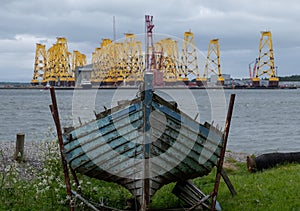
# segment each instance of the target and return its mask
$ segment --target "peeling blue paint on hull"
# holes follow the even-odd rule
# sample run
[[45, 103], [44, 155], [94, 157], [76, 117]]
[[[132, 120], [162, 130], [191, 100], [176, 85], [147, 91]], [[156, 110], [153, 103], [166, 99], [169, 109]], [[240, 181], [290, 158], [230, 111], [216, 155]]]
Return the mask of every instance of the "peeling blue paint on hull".
[[[151, 198], [157, 190], [166, 184], [177, 181], [190, 179], [207, 175], [217, 163], [221, 151], [222, 141], [222, 132], [213, 126], [207, 123], [201, 124], [188, 116], [174, 106], [157, 95], [154, 92], [150, 104], [149, 129], [145, 131], [145, 104], [143, 96], [118, 106], [96, 115], [96, 119], [65, 133], [63, 137], [66, 157], [67, 161], [76, 172], [98, 179], [116, 183], [121, 185], [128, 189], [137, 199], [141, 199], [144, 187], [143, 182], [145, 178], [149, 179], [149, 197]], [[151, 154], [145, 154], [146, 149], [145, 136], [150, 140], [147, 147]]]

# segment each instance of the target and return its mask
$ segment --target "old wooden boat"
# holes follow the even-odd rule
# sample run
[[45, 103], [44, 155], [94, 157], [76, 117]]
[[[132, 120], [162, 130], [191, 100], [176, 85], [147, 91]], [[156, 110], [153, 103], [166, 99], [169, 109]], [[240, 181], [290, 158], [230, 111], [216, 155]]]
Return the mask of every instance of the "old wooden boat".
[[63, 135], [63, 141], [66, 159], [70, 166], [77, 172], [98, 179], [117, 183], [128, 189], [136, 198], [142, 206], [148, 206], [154, 193], [164, 185], [172, 182], [186, 180], [207, 175], [217, 163], [220, 156], [222, 145], [222, 132], [218, 129], [208, 123], [201, 124], [190, 117], [178, 109], [175, 103], [169, 102], [165, 100], [154, 92], [152, 88], [152, 73], [146, 71], [145, 76], [145, 87], [140, 96], [133, 100], [123, 102], [119, 105], [96, 115], [96, 119], [78, 127], [66, 130]]

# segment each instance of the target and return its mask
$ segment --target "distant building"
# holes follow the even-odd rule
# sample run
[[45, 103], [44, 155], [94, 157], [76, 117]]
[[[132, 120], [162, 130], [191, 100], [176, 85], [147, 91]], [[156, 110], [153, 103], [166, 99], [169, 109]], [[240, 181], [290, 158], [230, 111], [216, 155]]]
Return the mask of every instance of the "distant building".
[[[222, 74], [222, 75], [224, 79], [224, 83], [225, 85], [229, 83], [231, 83], [231, 78], [230, 74]], [[211, 75], [210, 80], [209, 80], [211, 84], [217, 84], [218, 76], [216, 75]]]
[[80, 67], [76, 67], [75, 72], [76, 86], [80, 85], [83, 79], [85, 81], [89, 81], [91, 80], [91, 76], [93, 68], [93, 64], [89, 64], [89, 65], [82, 66]]

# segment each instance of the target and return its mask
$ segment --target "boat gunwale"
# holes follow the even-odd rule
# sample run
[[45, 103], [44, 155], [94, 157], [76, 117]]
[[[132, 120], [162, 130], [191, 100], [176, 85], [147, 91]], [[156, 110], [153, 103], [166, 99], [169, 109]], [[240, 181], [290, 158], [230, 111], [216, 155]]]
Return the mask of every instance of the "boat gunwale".
[[[127, 100], [123, 103], [111, 108], [106, 110], [99, 113], [95, 113], [96, 119], [94, 119], [76, 127], [73, 127], [72, 130], [73, 131], [84, 126], [103, 118], [108, 116], [115, 112], [119, 111], [121, 109], [131, 105], [135, 105], [143, 102], [144, 96], [144, 92], [141, 92], [141, 96], [127, 101]], [[180, 115], [195, 123], [200, 124], [206, 127], [206, 123], [210, 126], [208, 126], [210, 130], [212, 126], [216, 131], [217, 131], [222, 134], [223, 134], [223, 132], [217, 128], [216, 128], [207, 122], [206, 122], [203, 124], [195, 120], [188, 115], [184, 112], [179, 109], [175, 106], [171, 104], [167, 101], [154, 92], [152, 97], [153, 101], [165, 106], [177, 113], [180, 113]], [[69, 132], [66, 133], [70, 133], [70, 130]]]
[[[90, 131], [86, 133], [82, 133], [74, 138], [73, 136], [71, 140], [64, 142], [65, 146], [66, 145], [69, 143], [87, 135], [98, 131], [102, 128], [104, 128], [108, 126], [113, 124], [113, 122], [111, 122], [104, 126]], [[210, 139], [208, 135], [207, 137], [200, 132], [199, 131], [190, 130], [192, 131], [195, 133], [196, 133], [201, 136], [207, 141], [215, 145], [216, 145], [215, 142]], [[215, 127], [206, 122], [207, 123], [203, 125], [203, 124], [197, 123], [199, 127], [199, 124], [203, 127], [208, 129], [208, 131], [209, 133], [211, 129], [218, 130], [213, 132], [219, 132], [219, 130], [214, 128]], [[94, 140], [100, 137], [100, 136], [104, 136], [110, 133], [111, 132], [106, 132], [108, 133], [100, 134], [102, 135], [96, 137], [91, 140], [87, 141], [81, 144], [86, 144], [91, 142], [92, 141], [96, 141]], [[138, 109], [131, 112], [131, 114], [134, 114], [142, 111], [142, 109]], [[185, 124], [181, 124], [181, 126], [182, 126], [189, 129], [189, 130], [192, 128], [188, 128]], [[138, 119], [136, 119], [132, 122], [136, 122], [139, 121], [142, 116]], [[120, 120], [121, 119], [127, 118], [127, 116], [121, 116]], [[171, 118], [177, 121], [178, 121], [177, 119], [170, 116], [168, 117]], [[70, 132], [77, 130], [75, 129], [67, 133], [70, 134], [72, 133]], [[70, 139], [70, 137], [69, 139], [65, 133], [66, 137], [66, 140]], [[162, 112], [165, 113], [158, 108], [156, 109], [159, 109], [161, 113]], [[123, 126], [121, 126], [117, 128], [123, 128]], [[222, 141], [218, 144], [218, 145], [222, 144]], [[71, 150], [70, 148], [67, 152]], [[137, 105], [135, 104], [134, 104], [132, 105]], [[125, 105], [124, 109], [126, 107]], [[81, 126], [82, 127], [85, 125]], [[108, 117], [107, 115], [106, 117]], [[190, 120], [192, 120], [191, 118]], [[195, 121], [194, 119], [193, 121]], [[75, 146], [74, 148], [76, 148]], [[98, 127], [98, 124], [97, 125]]]

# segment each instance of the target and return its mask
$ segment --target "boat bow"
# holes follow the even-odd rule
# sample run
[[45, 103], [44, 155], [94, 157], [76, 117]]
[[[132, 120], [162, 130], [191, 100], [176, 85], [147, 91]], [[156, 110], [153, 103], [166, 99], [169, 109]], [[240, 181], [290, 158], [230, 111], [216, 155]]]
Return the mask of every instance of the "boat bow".
[[139, 200], [141, 204], [145, 203], [149, 204], [150, 199], [159, 188], [168, 183], [200, 177], [208, 174], [217, 163], [221, 151], [222, 143], [222, 132], [213, 126], [207, 123], [201, 124], [190, 117], [178, 109], [176, 105], [165, 100], [153, 92], [151, 79], [152, 75], [149, 74], [149, 86], [145, 85], [145, 91], [137, 98], [131, 101], [124, 102], [117, 106], [96, 115], [96, 119], [85, 124], [65, 132], [63, 136], [66, 160], [75, 171], [97, 179], [118, 183], [126, 188]]

